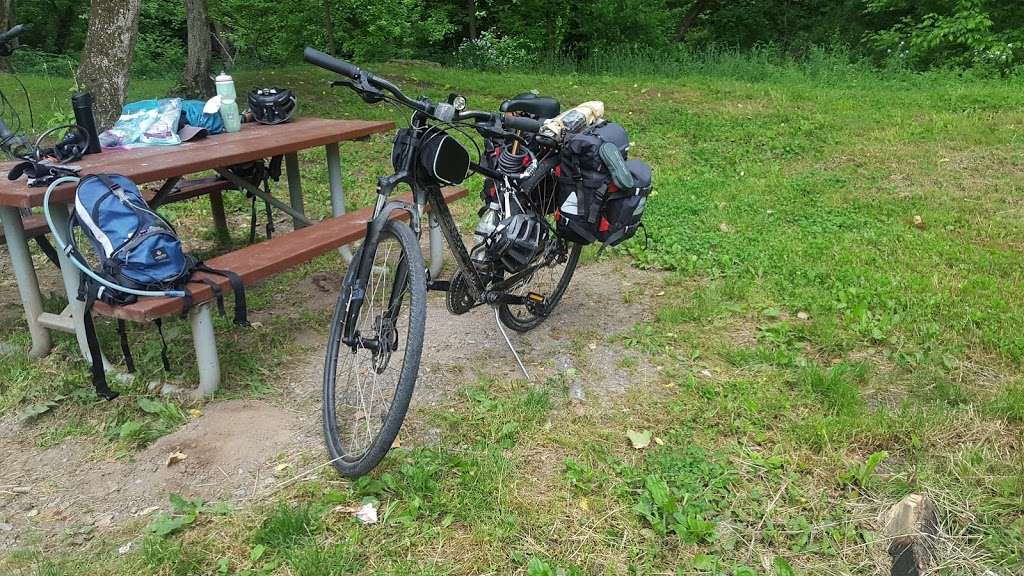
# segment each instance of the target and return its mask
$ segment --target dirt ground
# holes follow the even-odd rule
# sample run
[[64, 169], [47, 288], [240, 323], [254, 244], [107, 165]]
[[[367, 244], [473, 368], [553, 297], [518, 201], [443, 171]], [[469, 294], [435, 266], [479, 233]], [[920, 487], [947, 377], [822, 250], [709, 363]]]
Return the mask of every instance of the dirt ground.
[[[60, 534], [85, 539], [131, 522], [143, 522], [160, 508], [166, 509], [169, 493], [230, 501], [240, 507], [269, 495], [287, 483], [312, 475], [336, 475], [321, 463], [326, 461], [320, 434], [320, 390], [325, 335], [303, 334], [299, 338], [306, 350], [273, 384], [283, 392], [264, 400], [214, 400], [200, 407], [202, 414], [128, 459], [98, 455], [96, 440], [70, 439], [46, 449], [38, 448], [33, 438], [11, 415], [0, 421], [0, 551]], [[626, 260], [615, 260], [581, 267], [555, 314], [533, 332], [523, 335], [507, 331], [537, 386], [550, 386], [567, 381], [574, 404], [609, 402], [630, 386], [653, 378], [653, 369], [641, 360], [626, 369], [620, 359], [631, 354], [615, 339], [651, 314], [663, 281], [660, 274], [633, 269]], [[522, 378], [521, 372], [495, 324], [493, 310], [484, 306], [459, 317], [447, 313], [442, 292], [429, 297], [427, 332], [421, 371], [402, 442], [445, 442], [434, 430], [423, 428], [417, 419], [417, 408], [446, 401], [457, 388], [482, 378]], [[327, 293], [335, 283], [312, 277], [298, 284], [307, 306], [330, 306], [335, 295]], [[168, 466], [168, 457], [179, 451], [186, 459]], [[551, 380], [560, 373], [567, 373], [561, 380]]]

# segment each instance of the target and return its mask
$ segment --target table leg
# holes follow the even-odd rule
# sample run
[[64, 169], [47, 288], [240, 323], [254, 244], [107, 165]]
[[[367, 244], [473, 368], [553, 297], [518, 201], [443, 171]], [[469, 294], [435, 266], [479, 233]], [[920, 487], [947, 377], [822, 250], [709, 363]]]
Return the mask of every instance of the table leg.
[[[71, 263], [67, 255], [60, 250], [58, 254], [62, 277], [68, 301], [67, 311], [70, 313], [75, 335], [82, 355], [87, 361], [92, 362], [88, 347], [83, 320], [85, 311], [85, 303], [78, 299], [81, 272]], [[58, 206], [51, 210], [53, 224], [57, 230], [69, 230], [69, 206]], [[108, 360], [104, 357], [102, 361], [105, 370], [110, 370], [111, 366]]]
[[222, 192], [218, 191], [214, 191], [209, 194], [209, 199], [213, 221], [214, 221], [216, 237], [220, 240], [225, 241], [230, 238], [230, 234], [228, 230]]
[[0, 216], [12, 265], [32, 340], [31, 357], [36, 358], [43, 356], [51, 350], [51, 343], [49, 331], [37, 321], [43, 311], [37, 276], [32, 261], [24, 230], [20, 212], [14, 207], [0, 206]]
[[196, 306], [190, 313], [190, 318], [199, 375], [199, 386], [193, 394], [197, 397], [208, 397], [213, 395], [219, 386], [221, 375], [210, 304], [209, 302]]
[[438, 279], [442, 272], [444, 261], [444, 240], [439, 221], [432, 211], [429, 215], [429, 243], [430, 247], [429, 270], [431, 279]]
[[[342, 172], [339, 147], [338, 143], [326, 144], [326, 157], [332, 208], [332, 215], [336, 217], [345, 214], [344, 191], [343, 187]], [[350, 263], [352, 259], [352, 253], [350, 248], [346, 245], [339, 248], [339, 252], [342, 256], [346, 263]]]
[[[301, 186], [301, 181], [297, 153], [293, 152], [285, 155], [285, 162], [291, 207], [300, 213], [304, 213], [304, 207]], [[294, 229], [299, 229], [308, 225], [298, 219], [293, 218], [293, 225]]]

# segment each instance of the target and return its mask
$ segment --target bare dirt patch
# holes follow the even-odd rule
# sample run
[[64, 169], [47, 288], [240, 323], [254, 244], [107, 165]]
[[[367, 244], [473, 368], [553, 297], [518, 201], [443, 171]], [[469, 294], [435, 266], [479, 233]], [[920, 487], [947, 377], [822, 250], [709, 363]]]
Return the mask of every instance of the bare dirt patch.
[[[300, 335], [307, 352], [281, 371], [276, 386], [283, 394], [270, 400], [219, 400], [202, 407], [202, 415], [128, 459], [100, 453], [102, 440], [70, 439], [50, 448], [37, 448], [34, 437], [12, 419], [0, 424], [0, 553], [38, 535], [55, 542], [60, 538], [85, 538], [133, 521], [146, 521], [156, 506], [166, 508], [169, 493], [243, 503], [268, 492], [299, 469], [301, 459], [322, 460], [319, 411], [326, 326]], [[662, 289], [662, 274], [634, 269], [627, 260], [613, 260], [580, 267], [562, 303], [550, 319], [528, 335], [507, 332], [530, 372], [533, 385], [554, 386], [566, 383], [577, 391], [576, 405], [602, 402], [654, 377], [654, 371], [639, 354], [627, 351], [622, 339], [637, 323], [653, 316], [654, 294]], [[420, 375], [403, 441], [445, 441], [422, 426], [417, 410], [448, 400], [456, 389], [482, 379], [523, 378], [497, 327], [492, 309], [484, 306], [459, 317], [448, 314], [442, 293], [429, 297], [427, 334]], [[332, 307], [336, 295], [327, 289], [339, 279], [321, 272], [298, 282], [307, 297], [299, 305], [311, 311]], [[168, 456], [176, 451], [187, 455], [184, 460], [168, 466]], [[623, 356], [639, 357], [627, 368], [622, 365]], [[281, 463], [293, 464], [282, 473]]]

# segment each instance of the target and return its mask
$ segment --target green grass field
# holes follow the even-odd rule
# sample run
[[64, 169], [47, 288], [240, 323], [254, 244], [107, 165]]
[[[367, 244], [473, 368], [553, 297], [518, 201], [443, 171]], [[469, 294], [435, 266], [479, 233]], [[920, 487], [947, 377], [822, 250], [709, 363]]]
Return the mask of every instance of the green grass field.
[[[136, 550], [120, 557], [112, 540], [94, 540], [85, 546], [39, 541], [0, 559], [0, 572], [20, 574], [506, 574], [876, 574], [885, 555], [875, 521], [878, 512], [910, 492], [927, 493], [938, 503], [947, 536], [940, 555], [942, 574], [1018, 574], [1024, 571], [1024, 174], [1024, 84], [1018, 81], [875, 72], [827, 63], [815, 66], [707, 66], [669, 76], [489, 74], [413, 65], [382, 64], [374, 71], [434, 97], [464, 92], [474, 108], [494, 109], [502, 98], [531, 88], [569, 102], [604, 99], [609, 116], [625, 124], [634, 142], [632, 153], [654, 165], [656, 188], [646, 219], [651, 243], [635, 240], [611, 256], [668, 271], [655, 320], [638, 324], [627, 339], [632, 352], [658, 367], [658, 382], [631, 389], [617, 404], [574, 412], [558, 382], [534, 387], [520, 381], [466, 382], [458, 397], [421, 415], [457, 443], [394, 449], [378, 472], [353, 484], [332, 476], [297, 484], [256, 506], [223, 514], [199, 511], [195, 522], [166, 536], [147, 535]], [[81, 436], [123, 456], [182, 423], [181, 411], [146, 412], [124, 402], [115, 410], [81, 395], [63, 398], [88, 380], [70, 339], [60, 341], [57, 353], [37, 363], [15, 352], [0, 363], [0, 411], [9, 415], [60, 397], [59, 405], [32, 424], [42, 446]], [[283, 312], [267, 330], [239, 334], [223, 323], [219, 336], [227, 364], [223, 398], [274, 395], [275, 369], [283, 365], [303, 317]], [[303, 67], [238, 74], [240, 84], [273, 83], [298, 89], [303, 115], [399, 119], [388, 107], [369, 108], [348, 93], [324, 87], [328, 75]], [[376, 176], [386, 169], [389, 140], [383, 137], [344, 150], [351, 206], [366, 205]], [[316, 263], [256, 290], [249, 305], [258, 310], [277, 306], [302, 274], [323, 265]], [[30, 77], [28, 89], [53, 100], [36, 108], [43, 119], [65, 98], [66, 80]], [[369, 500], [379, 501], [383, 520], [371, 529], [333, 508]], [[326, 200], [321, 151], [303, 155], [309, 191]], [[18, 310], [0, 328], [0, 339], [22, 345], [29, 341]], [[172, 216], [184, 226], [200, 226], [207, 208], [198, 203], [173, 207]], [[625, 436], [629, 430], [650, 431], [659, 441], [634, 450]], [[143, 374], [159, 372], [155, 342], [143, 345]], [[134, 83], [132, 97], [159, 95], [168, 82]], [[190, 365], [188, 345], [176, 346], [183, 367]], [[145, 397], [144, 376], [126, 396]], [[629, 294], [610, 294], [608, 306], [625, 303]], [[473, 206], [467, 201], [458, 212], [468, 224]]]

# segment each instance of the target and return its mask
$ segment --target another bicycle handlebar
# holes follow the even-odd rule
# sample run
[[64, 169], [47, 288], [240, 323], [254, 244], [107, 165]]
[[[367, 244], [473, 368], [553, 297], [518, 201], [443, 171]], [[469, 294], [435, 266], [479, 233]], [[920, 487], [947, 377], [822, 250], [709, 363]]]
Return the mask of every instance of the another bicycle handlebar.
[[6, 31], [7, 32], [0, 33], [0, 44], [5, 44], [13, 40], [24, 32], [26, 31], [26, 26], [22, 24], [19, 24]]

